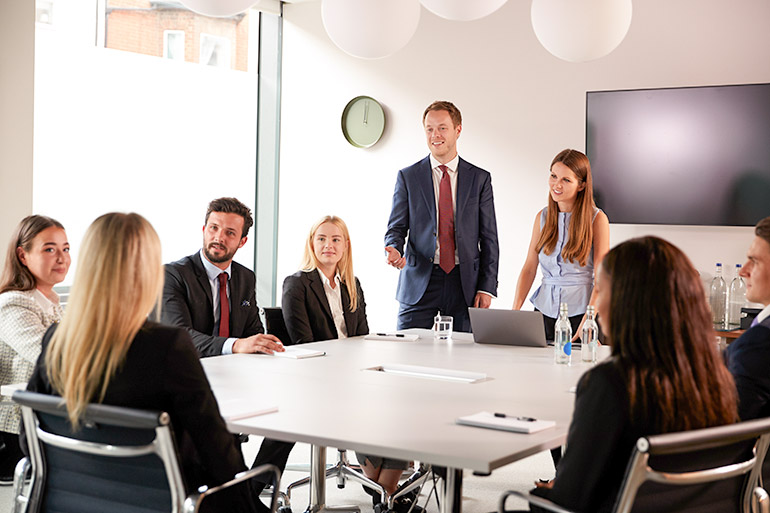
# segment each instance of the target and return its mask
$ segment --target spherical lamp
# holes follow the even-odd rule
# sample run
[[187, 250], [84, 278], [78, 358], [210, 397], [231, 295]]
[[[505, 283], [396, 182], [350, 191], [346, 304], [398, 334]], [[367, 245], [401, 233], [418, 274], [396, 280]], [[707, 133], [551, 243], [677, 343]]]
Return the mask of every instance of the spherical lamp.
[[566, 61], [581, 62], [593, 60], [609, 54], [622, 42], [630, 26], [632, 15], [632, 0], [533, 0], [531, 10], [532, 25], [539, 42], [553, 55]]
[[185, 7], [197, 13], [208, 16], [219, 17], [226, 17], [235, 15], [244, 12], [257, 2], [257, 0], [179, 0]]
[[499, 9], [508, 0], [420, 0], [423, 6], [430, 11], [438, 16], [449, 20], [460, 21], [470, 21], [479, 19], [489, 15]]
[[322, 20], [327, 33], [332, 41], [341, 49], [352, 56], [369, 59], [374, 59], [386, 57], [394, 53], [406, 45], [416, 31], [420, 15], [420, 0], [322, 0]]

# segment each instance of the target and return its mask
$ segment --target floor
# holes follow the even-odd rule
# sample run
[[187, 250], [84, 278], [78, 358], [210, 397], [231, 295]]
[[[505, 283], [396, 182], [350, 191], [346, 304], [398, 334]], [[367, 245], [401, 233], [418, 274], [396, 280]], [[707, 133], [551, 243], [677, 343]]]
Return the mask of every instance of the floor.
[[[511, 489], [526, 492], [538, 478], [551, 478], [553, 474], [553, 466], [549, 452], [543, 452], [497, 470], [487, 477], [474, 476], [471, 472], [465, 471], [463, 487], [463, 511], [467, 513], [483, 513], [497, 511], [498, 501], [503, 491]], [[354, 505], [360, 507], [361, 513], [372, 513], [371, 498], [355, 483], [348, 483], [344, 489], [338, 489], [333, 480], [329, 480], [327, 488], [327, 503], [331, 505]], [[302, 513], [308, 504], [308, 487], [299, 487], [293, 493], [291, 500], [293, 513]], [[297, 464], [308, 463], [310, 458], [310, 447], [303, 444], [297, 444], [290, 457], [289, 464]], [[4, 486], [0, 488], [0, 513], [13, 511], [12, 487]], [[260, 442], [260, 438], [253, 437], [244, 447], [246, 461], [252, 461]], [[282, 479], [282, 490], [287, 484], [307, 475], [297, 471], [286, 471]], [[510, 498], [507, 504], [508, 509], [527, 509], [523, 502]], [[428, 513], [439, 513], [432, 495], [426, 509]], [[430, 484], [423, 489], [419, 502], [419, 506], [425, 506]], [[335, 463], [336, 451], [328, 450], [329, 463]], [[354, 460], [354, 456], [350, 455], [349, 459]]]

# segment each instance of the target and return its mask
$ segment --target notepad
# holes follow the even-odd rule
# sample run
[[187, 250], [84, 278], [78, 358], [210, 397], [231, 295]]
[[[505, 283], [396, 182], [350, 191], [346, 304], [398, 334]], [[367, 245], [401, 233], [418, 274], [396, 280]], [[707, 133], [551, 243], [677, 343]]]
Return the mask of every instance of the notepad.
[[231, 421], [235, 421], [275, 412], [278, 412], [278, 406], [274, 404], [269, 404], [261, 403], [257, 400], [251, 399], [227, 399], [219, 402], [220, 413], [225, 420]]
[[274, 352], [273, 355], [277, 357], [285, 358], [300, 359], [316, 357], [327, 355], [325, 351], [315, 350], [294, 346], [285, 346], [285, 352]]
[[544, 430], [555, 426], [555, 421], [541, 420], [520, 420], [523, 418], [514, 416], [498, 417], [492, 413], [484, 411], [475, 414], [456, 418], [456, 424], [493, 429], [529, 434]]
[[419, 339], [419, 335], [415, 334], [388, 333], [382, 333], [378, 334], [376, 333], [372, 333], [365, 336], [364, 337], [365, 340], [375, 340], [398, 341], [415, 341]]

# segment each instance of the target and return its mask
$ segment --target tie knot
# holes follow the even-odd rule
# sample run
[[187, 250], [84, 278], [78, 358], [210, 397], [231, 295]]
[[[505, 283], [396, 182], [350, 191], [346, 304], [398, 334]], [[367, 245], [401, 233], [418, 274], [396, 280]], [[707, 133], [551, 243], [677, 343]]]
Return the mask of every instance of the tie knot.
[[221, 285], [222, 284], [226, 284], [227, 282], [227, 273], [223, 272], [218, 275], [218, 279]]
[[445, 165], [442, 165], [438, 166], [440, 170], [441, 170], [443, 174], [446, 174], [448, 170], [448, 167]]

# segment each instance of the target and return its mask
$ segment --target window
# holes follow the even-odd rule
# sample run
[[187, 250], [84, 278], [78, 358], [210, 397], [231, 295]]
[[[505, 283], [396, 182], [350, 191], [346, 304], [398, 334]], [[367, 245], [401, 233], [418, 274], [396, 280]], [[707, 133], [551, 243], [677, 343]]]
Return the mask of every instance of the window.
[[166, 30], [164, 33], [164, 46], [163, 55], [166, 59], [185, 61], [185, 35], [184, 31], [178, 30]]
[[208, 34], [202, 33], [200, 39], [200, 56], [199, 61], [201, 64], [218, 67], [230, 68], [230, 41], [225, 38]]

